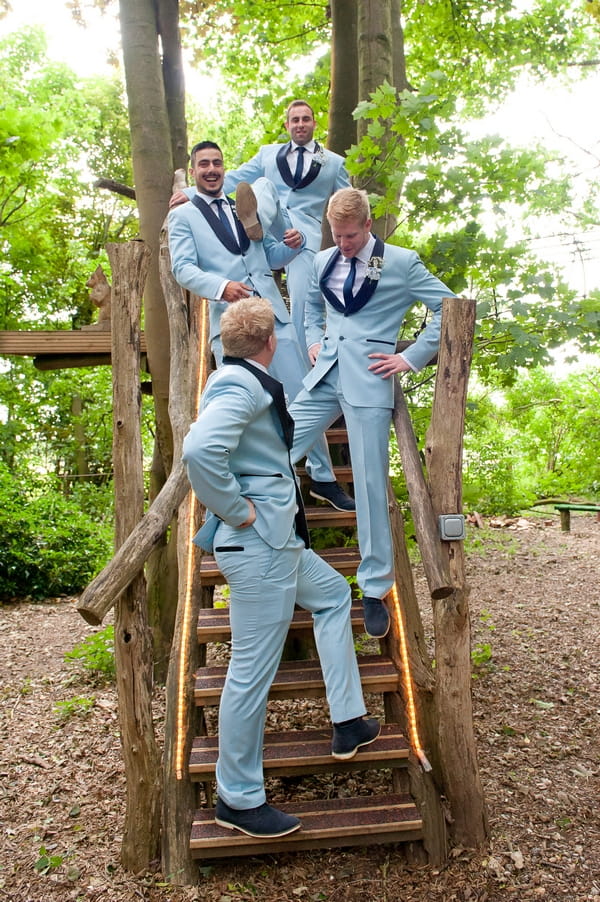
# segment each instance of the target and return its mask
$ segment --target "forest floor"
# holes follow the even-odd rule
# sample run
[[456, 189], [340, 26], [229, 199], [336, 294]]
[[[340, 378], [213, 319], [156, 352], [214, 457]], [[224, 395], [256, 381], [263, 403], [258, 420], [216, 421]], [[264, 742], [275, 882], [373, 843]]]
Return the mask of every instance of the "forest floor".
[[[62, 655], [94, 631], [81, 620], [70, 598], [0, 605], [0, 902], [90, 902], [167, 902], [259, 900], [263, 902], [454, 902], [520, 902], [534, 899], [600, 902], [600, 526], [593, 516], [572, 516], [571, 533], [561, 533], [557, 517], [524, 519], [502, 528], [469, 529], [468, 560], [474, 656], [473, 700], [480, 770], [488, 807], [491, 840], [484, 850], [453, 849], [447, 867], [435, 869], [406, 862], [399, 846], [300, 853], [223, 861], [201, 867], [199, 887], [175, 888], [157, 871], [132, 875], [121, 870], [119, 855], [125, 796], [114, 683], [95, 684]], [[157, 731], [162, 725], [162, 693], [156, 691]], [[425, 583], [416, 567], [416, 582], [421, 592]], [[429, 635], [431, 618], [423, 613]], [[302, 792], [296, 785], [289, 798]]]

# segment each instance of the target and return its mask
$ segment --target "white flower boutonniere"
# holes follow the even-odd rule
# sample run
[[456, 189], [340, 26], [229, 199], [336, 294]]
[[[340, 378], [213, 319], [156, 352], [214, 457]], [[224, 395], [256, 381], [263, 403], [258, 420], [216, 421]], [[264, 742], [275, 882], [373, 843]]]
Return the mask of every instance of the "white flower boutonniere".
[[324, 150], [320, 146], [315, 149], [313, 156], [313, 161], [322, 167], [326, 162], [326, 156]]
[[366, 276], [369, 279], [373, 281], [378, 281], [381, 276], [381, 272], [384, 264], [384, 260], [382, 257], [372, 256], [367, 263]]

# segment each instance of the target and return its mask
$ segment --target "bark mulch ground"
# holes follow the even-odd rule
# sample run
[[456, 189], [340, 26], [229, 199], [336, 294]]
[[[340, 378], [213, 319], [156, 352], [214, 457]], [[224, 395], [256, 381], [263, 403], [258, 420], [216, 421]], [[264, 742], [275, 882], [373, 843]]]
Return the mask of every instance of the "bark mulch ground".
[[[592, 516], [572, 516], [571, 533], [561, 533], [557, 518], [521, 520], [469, 532], [469, 570], [474, 658], [473, 694], [479, 761], [489, 812], [491, 837], [485, 850], [454, 849], [444, 870], [407, 863], [399, 847], [325, 851], [226, 861], [201, 868], [199, 887], [174, 888], [158, 870], [133, 876], [120, 869], [119, 854], [125, 795], [114, 684], [93, 683], [79, 667], [65, 661], [63, 655], [92, 631], [74, 611], [72, 599], [53, 599], [41, 604], [9, 603], [0, 606], [0, 902], [64, 902], [78, 900], [171, 902], [260, 900], [264, 902], [430, 902], [505, 902], [537, 899], [600, 902], [600, 617], [599, 559], [600, 525]], [[322, 784], [288, 788], [290, 793], [327, 791]], [[157, 730], [160, 734], [162, 696], [156, 691]], [[349, 775], [335, 791], [352, 793]], [[421, 591], [425, 583], [417, 569], [417, 583]], [[426, 629], [431, 628], [424, 602]]]

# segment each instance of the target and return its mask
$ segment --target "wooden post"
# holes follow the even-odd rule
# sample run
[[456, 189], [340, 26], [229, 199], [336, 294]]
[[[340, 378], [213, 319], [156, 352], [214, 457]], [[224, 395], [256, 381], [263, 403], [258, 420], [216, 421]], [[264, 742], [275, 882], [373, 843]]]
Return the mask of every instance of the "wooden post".
[[[414, 704], [414, 720], [420, 744], [433, 770], [425, 770], [414, 749], [409, 759], [408, 774], [411, 792], [417, 803], [423, 818], [424, 844], [430, 866], [441, 866], [447, 860], [447, 840], [444, 810], [438, 787], [440, 783], [439, 753], [437, 735], [437, 719], [434, 696], [434, 676], [427, 648], [406, 542], [402, 515], [390, 485], [389, 492], [390, 514], [394, 551], [395, 580], [398, 591], [401, 622], [393, 603], [389, 603], [392, 622], [390, 632], [382, 642], [383, 652], [393, 660], [398, 671], [401, 675], [404, 688], [403, 697], [396, 693], [386, 693], [384, 697], [386, 719], [400, 723], [412, 747], [415, 739], [411, 732], [409, 707]], [[407, 675], [401, 651], [401, 633], [403, 629], [408, 655], [412, 694], [407, 693], [406, 681]]]
[[[124, 868], [136, 872], [147, 869], [157, 855], [160, 831], [160, 757], [154, 734], [152, 711], [153, 666], [151, 637], [148, 625], [144, 574], [141, 569], [120, 598], [115, 611], [115, 653], [118, 693], [119, 720], [127, 790], [125, 820], [121, 850], [121, 862]], [[107, 248], [113, 276], [112, 330], [113, 394], [113, 451], [115, 506], [115, 546], [120, 546], [143, 514], [144, 492], [140, 423], [141, 411], [141, 393], [139, 379], [140, 357], [140, 320], [142, 295], [150, 253], [146, 245], [139, 240], [123, 244], [109, 244]]]
[[[469, 847], [480, 846], [488, 837], [488, 820], [478, 766], [474, 734], [471, 689], [470, 620], [463, 545], [457, 542], [444, 542], [454, 591], [448, 598], [433, 602], [435, 638], [436, 680], [439, 743], [444, 790], [451, 812], [450, 833], [454, 843]], [[435, 515], [462, 513], [462, 455], [465, 409], [475, 321], [475, 301], [456, 298], [443, 301], [442, 330], [431, 424], [426, 439], [426, 460]]]
[[[179, 509], [177, 546], [179, 583], [176, 617], [166, 687], [165, 743], [163, 769], [162, 868], [169, 881], [180, 886], [198, 883], [198, 867], [192, 858], [189, 841], [195, 808], [196, 790], [190, 778], [188, 766], [192, 743], [199, 721], [194, 696], [194, 676], [199, 663], [197, 632], [198, 611], [201, 597], [199, 565], [201, 556], [200, 551], [191, 541], [199, 526], [202, 511], [188, 485], [188, 492]], [[173, 429], [175, 460], [179, 462], [183, 440], [197, 412], [199, 396], [207, 375], [208, 317], [205, 300], [187, 303], [187, 296], [173, 278], [166, 237], [163, 233], [159, 261], [162, 285], [169, 315], [171, 351], [170, 398], [170, 417]]]
[[440, 599], [452, 594], [452, 586], [448, 569], [447, 559], [440, 546], [438, 526], [430, 495], [423, 472], [413, 429], [405, 398], [398, 378], [395, 379], [393, 420], [405, 478], [410, 500], [411, 510], [424, 569], [432, 599]]

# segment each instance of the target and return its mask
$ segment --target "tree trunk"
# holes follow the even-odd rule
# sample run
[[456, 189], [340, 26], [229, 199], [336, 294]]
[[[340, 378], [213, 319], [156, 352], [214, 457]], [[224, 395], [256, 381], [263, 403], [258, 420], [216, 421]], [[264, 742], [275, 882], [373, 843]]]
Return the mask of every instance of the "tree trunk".
[[[136, 196], [140, 221], [140, 235], [150, 249], [152, 255], [144, 295], [145, 331], [155, 410], [157, 452], [153, 457], [150, 479], [150, 500], [154, 499], [164, 484], [173, 464], [173, 439], [168, 412], [169, 366], [168, 318], [159, 278], [159, 236], [168, 208], [174, 169], [169, 119], [159, 49], [157, 11], [154, 0], [120, 0], [120, 16]], [[173, 572], [174, 554], [169, 555], [160, 548], [148, 563], [149, 591], [152, 602], [152, 611], [174, 602], [171, 590], [177, 574]], [[177, 5], [165, 1], [161, 11], [163, 32], [169, 37], [171, 47], [177, 31]], [[164, 662], [169, 652], [169, 641], [154, 650], [158, 660]], [[163, 635], [162, 617], [155, 621], [157, 639]]]
[[358, 76], [357, 33], [358, 17], [357, 0], [334, 0], [330, 3], [332, 30], [331, 53], [331, 85], [328, 130], [328, 148], [341, 155], [345, 154], [351, 145], [356, 142], [356, 125], [353, 119], [353, 112], [358, 102]]
[[183, 168], [187, 171], [189, 160], [187, 144], [187, 129], [185, 115], [185, 85], [179, 23], [179, 0], [157, 0], [158, 12], [158, 29], [161, 39], [163, 84], [164, 82], [167, 113], [170, 129], [172, 161], [173, 169]]
[[404, 44], [404, 36], [401, 19], [402, 9], [402, 5], [401, 0], [391, 0], [392, 51], [393, 61], [393, 83], [398, 91], [412, 90], [407, 80]]
[[[385, 82], [392, 85], [394, 80], [394, 62], [392, 50], [392, 20], [390, 0], [358, 0], [358, 50], [359, 100], [364, 101]], [[394, 231], [396, 224], [394, 217], [387, 215], [374, 220], [374, 231], [385, 239]], [[386, 192], [384, 185], [379, 181], [376, 170], [359, 186], [367, 189], [369, 193], [382, 195]], [[358, 120], [358, 140], [367, 134], [368, 120]], [[379, 142], [385, 144], [386, 138], [382, 137]]]
[[[436, 691], [443, 786], [451, 811], [450, 833], [455, 844], [471, 847], [481, 845], [488, 836], [487, 812], [478, 767], [474, 734], [471, 689], [470, 622], [463, 547], [461, 541], [443, 543], [449, 558], [450, 574], [455, 590], [447, 599], [433, 602], [436, 670]], [[463, 299], [444, 299], [441, 337], [432, 417], [426, 440], [426, 458], [435, 514], [462, 513], [462, 453], [465, 407], [475, 319], [475, 302]]]
[[[136, 872], [147, 869], [157, 855], [160, 836], [160, 757], [155, 739], [152, 715], [152, 646], [147, 619], [144, 576], [141, 570], [120, 598], [115, 614], [115, 653], [120, 731], [127, 790], [125, 822], [121, 850], [122, 867]], [[144, 488], [140, 423], [141, 415], [141, 394], [139, 381], [141, 297], [148, 264], [149, 251], [144, 243], [138, 241], [122, 245], [112, 244], [107, 247], [113, 278], [112, 322], [113, 400], [113, 448], [115, 503], [115, 545], [120, 546], [144, 513]]]

